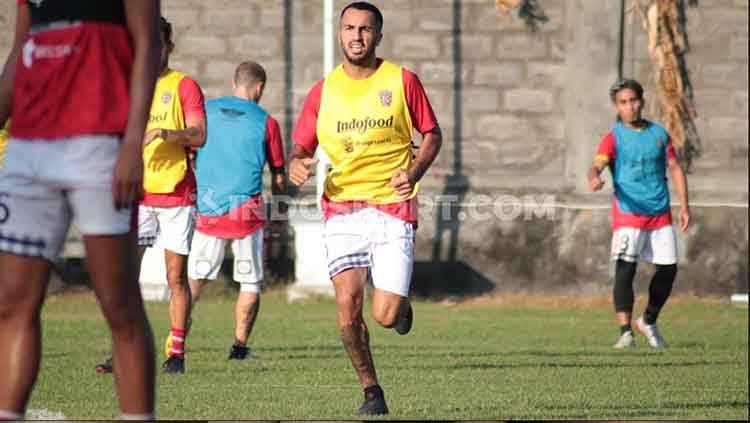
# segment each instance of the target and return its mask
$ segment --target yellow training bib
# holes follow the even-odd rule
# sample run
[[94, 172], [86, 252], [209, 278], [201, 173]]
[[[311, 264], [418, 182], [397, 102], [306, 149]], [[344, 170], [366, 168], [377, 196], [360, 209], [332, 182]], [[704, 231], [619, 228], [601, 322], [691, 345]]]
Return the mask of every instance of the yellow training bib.
[[10, 124], [10, 119], [7, 119], [4, 126], [0, 126], [0, 169], [2, 167], [4, 160], [5, 149], [9, 138]]
[[[327, 177], [325, 185], [326, 197], [335, 202], [356, 200], [379, 204], [387, 204], [397, 202], [394, 189], [388, 186], [392, 176], [398, 169], [407, 170], [412, 161], [411, 143], [412, 123], [403, 88], [402, 67], [384, 60], [375, 73], [367, 79], [358, 80], [347, 77], [341, 64], [326, 77], [323, 86], [316, 130], [319, 143], [332, 162], [332, 168]], [[416, 195], [418, 187], [414, 188], [412, 196]]]
[[[165, 142], [162, 138], [157, 138], [146, 146], [143, 153], [144, 161], [144, 188], [146, 192], [159, 194], [172, 193], [174, 189], [185, 177], [188, 167], [186, 151], [184, 146], [178, 144]], [[179, 96], [179, 85], [185, 75], [170, 69], [158, 79], [155, 89], [148, 124], [146, 130], [159, 128], [171, 130], [180, 130], [186, 128], [181, 102]]]

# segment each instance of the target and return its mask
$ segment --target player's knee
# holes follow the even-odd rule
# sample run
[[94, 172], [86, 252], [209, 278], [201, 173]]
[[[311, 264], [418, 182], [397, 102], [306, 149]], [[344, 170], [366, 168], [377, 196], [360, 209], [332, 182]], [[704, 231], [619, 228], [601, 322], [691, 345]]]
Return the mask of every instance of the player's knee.
[[674, 278], [677, 272], [677, 264], [671, 264], [667, 265], [656, 265], [656, 271], [661, 274], [665, 276]]
[[26, 320], [33, 319], [35, 313], [33, 309], [29, 307], [25, 307], [21, 304], [3, 298], [0, 302], [0, 322], [7, 322], [15, 320]]
[[142, 317], [142, 309], [136, 306], [135, 302], [125, 296], [112, 296], [114, 297], [100, 298], [100, 302], [103, 313], [111, 330], [115, 331], [119, 329], [132, 327], [131, 326]]
[[187, 276], [182, 269], [173, 270], [175, 269], [171, 269], [167, 271], [167, 281], [171, 289], [189, 289]]
[[361, 311], [362, 300], [361, 296], [353, 293], [337, 293], [336, 298], [336, 302], [339, 313], [350, 313], [357, 314], [357, 310]]
[[18, 321], [27, 321], [39, 318], [40, 305], [37, 302], [6, 291], [1, 289], [0, 290], [0, 321], [6, 322], [15, 320]]

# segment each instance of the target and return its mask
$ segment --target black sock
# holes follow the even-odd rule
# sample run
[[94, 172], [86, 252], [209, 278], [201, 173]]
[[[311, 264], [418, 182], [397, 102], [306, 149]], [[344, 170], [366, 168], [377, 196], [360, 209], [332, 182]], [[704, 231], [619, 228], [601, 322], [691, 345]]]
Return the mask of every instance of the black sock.
[[368, 400], [376, 398], [382, 398], [384, 397], [384, 393], [382, 389], [379, 385], [374, 385], [364, 389], [365, 398]]
[[620, 325], [620, 334], [622, 335], [626, 333], [627, 332], [632, 332], [632, 329], [631, 324]]
[[646, 324], [651, 325], [655, 324], [658, 317], [659, 313], [666, 302], [671, 292], [677, 271], [677, 264], [672, 265], [656, 265], [656, 270], [649, 286], [649, 302], [643, 315], [644, 320]]
[[636, 272], [637, 264], [621, 260], [617, 260], [615, 274], [615, 283], [613, 289], [613, 294], [615, 309], [616, 312], [632, 313], [634, 300], [633, 280]]

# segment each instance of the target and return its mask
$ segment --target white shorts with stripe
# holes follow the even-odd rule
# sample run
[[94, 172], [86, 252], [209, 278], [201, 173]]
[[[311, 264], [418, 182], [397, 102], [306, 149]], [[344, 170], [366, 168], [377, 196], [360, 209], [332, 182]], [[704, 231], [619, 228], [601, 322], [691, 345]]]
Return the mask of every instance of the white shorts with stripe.
[[181, 255], [189, 255], [190, 247], [195, 223], [194, 206], [159, 207], [140, 205], [138, 212], [138, 238], [140, 246], [149, 247], [156, 246]]
[[409, 293], [414, 257], [414, 226], [397, 218], [373, 208], [362, 208], [349, 213], [331, 217], [325, 224], [324, 239], [328, 264], [328, 271], [331, 278], [348, 269], [365, 267], [369, 269], [373, 284], [376, 288], [402, 296], [407, 297]]
[[652, 230], [646, 230], [630, 227], [622, 227], [617, 229], [613, 234], [611, 247], [611, 256], [612, 260], [621, 260], [631, 262], [643, 261], [661, 265], [677, 264], [677, 246], [676, 235], [672, 225], [671, 225]]
[[197, 280], [216, 280], [225, 256], [226, 244], [231, 244], [232, 252], [234, 257], [233, 274], [233, 279], [240, 284], [240, 292], [260, 293], [264, 276], [263, 271], [263, 242], [264, 230], [261, 228], [241, 239], [224, 239], [201, 233], [196, 230], [193, 236], [191, 248], [188, 260], [188, 277]]
[[51, 140], [26, 140], [10, 139], [6, 147], [4, 165], [0, 171], [0, 251], [18, 255], [42, 257], [51, 261], [56, 260], [62, 249], [70, 223], [74, 223], [83, 235], [121, 235], [129, 232], [134, 220], [130, 209], [115, 210], [111, 187], [114, 167], [120, 150], [120, 143], [118, 137], [91, 135]]

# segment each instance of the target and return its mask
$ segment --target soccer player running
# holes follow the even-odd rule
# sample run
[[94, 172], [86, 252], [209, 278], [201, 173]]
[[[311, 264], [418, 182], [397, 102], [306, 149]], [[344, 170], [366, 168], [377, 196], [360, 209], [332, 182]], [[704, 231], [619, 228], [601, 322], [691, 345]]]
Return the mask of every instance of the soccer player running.
[[134, 214], [143, 179], [142, 140], [159, 63], [157, 24], [161, 6], [154, 0], [68, 0], [62, 8], [58, 2], [18, 0], [14, 43], [0, 78], [0, 123], [12, 115], [11, 132], [0, 177], [0, 355], [0, 419], [22, 419], [39, 370], [41, 351], [40, 313], [53, 264], [61, 251], [71, 218], [83, 234], [88, 267], [94, 290], [111, 332], [114, 356], [119, 365], [114, 377], [123, 419], [154, 419], [154, 354], [152, 334], [139, 291]]
[[265, 207], [262, 196], [263, 167], [268, 163], [272, 177], [272, 194], [285, 193], [285, 177], [283, 145], [278, 122], [258, 105], [266, 83], [266, 71], [256, 62], [243, 62], [237, 66], [233, 80], [233, 95], [210, 100], [206, 104], [208, 131], [206, 143], [196, 156], [197, 194], [197, 220], [188, 261], [188, 274], [193, 304], [199, 299], [203, 283], [217, 278], [224, 256], [226, 245], [231, 244], [234, 258], [233, 279], [241, 285], [235, 307], [236, 322], [234, 340], [227, 357], [231, 360], [245, 360], [250, 352], [247, 343], [260, 307], [260, 293], [263, 280], [263, 242]]
[[[372, 306], [373, 317], [382, 326], [404, 334], [411, 329], [413, 314], [408, 297], [413, 264], [414, 232], [417, 222], [416, 196], [420, 180], [438, 154], [442, 141], [441, 132], [423, 87], [415, 74], [376, 56], [376, 48], [382, 38], [383, 17], [380, 11], [368, 2], [355, 2], [346, 6], [341, 12], [338, 35], [345, 61], [314, 86], [307, 97], [293, 135], [295, 144], [290, 163], [290, 181], [299, 187], [311, 176], [317, 161], [312, 158], [319, 143], [331, 160], [333, 167], [327, 176], [322, 204], [325, 217], [325, 242], [329, 274], [334, 284], [337, 307], [337, 320], [341, 338], [364, 390], [365, 401], [357, 413], [364, 415], [389, 413], [383, 391], [378, 382], [369, 344], [369, 334], [362, 313], [366, 281], [371, 277], [374, 287]], [[416, 159], [410, 147], [413, 127], [424, 135]]]
[[[161, 66], [153, 97], [147, 129], [143, 138], [144, 178], [144, 196], [140, 204], [138, 216], [139, 255], [141, 259], [146, 247], [157, 246], [164, 248], [167, 279], [171, 294], [169, 309], [171, 328], [166, 342], [169, 346], [167, 358], [162, 367], [165, 373], [183, 373], [185, 369], [184, 360], [184, 348], [191, 303], [190, 292], [186, 272], [187, 258], [194, 226], [194, 210], [196, 183], [189, 157], [191, 151], [202, 146], [205, 142], [206, 126], [204, 99], [201, 89], [193, 79], [169, 67], [169, 57], [174, 49], [172, 25], [162, 16], [159, 20], [159, 30], [161, 45]], [[96, 366], [98, 373], [112, 372], [112, 359]]]
[[611, 258], [616, 261], [615, 280], [613, 294], [617, 322], [620, 326], [620, 336], [614, 348], [628, 348], [636, 346], [631, 325], [634, 300], [633, 282], [638, 261], [652, 262], [656, 269], [650, 283], [648, 304], [643, 314], [636, 322], [636, 329], [645, 335], [650, 346], [656, 348], [665, 348], [667, 344], [658, 329], [656, 321], [671, 292], [677, 269], [676, 233], [673, 229], [666, 173], [671, 177], [680, 200], [679, 225], [681, 230], [686, 231], [690, 222], [687, 182], [685, 174], [677, 160], [670, 137], [662, 126], [642, 118], [644, 89], [636, 80], [621, 80], [611, 87], [610, 96], [618, 115], [618, 120], [613, 129], [601, 140], [593, 165], [587, 174], [591, 191], [599, 191], [605, 185], [599, 175], [608, 165], [613, 178], [614, 194], [612, 209], [612, 222], [613, 232]]

